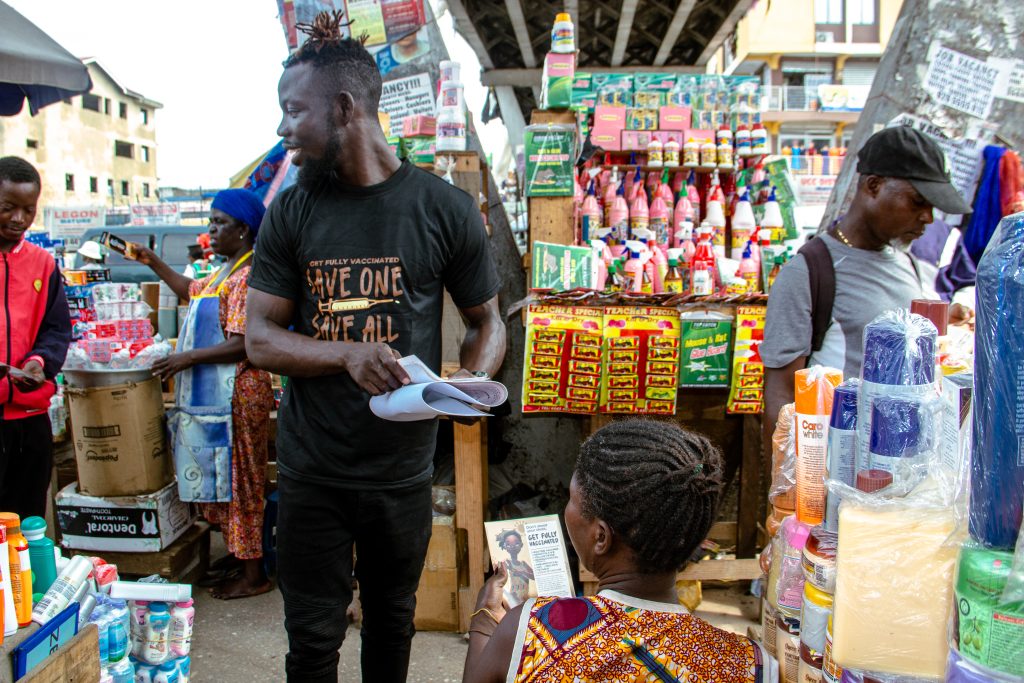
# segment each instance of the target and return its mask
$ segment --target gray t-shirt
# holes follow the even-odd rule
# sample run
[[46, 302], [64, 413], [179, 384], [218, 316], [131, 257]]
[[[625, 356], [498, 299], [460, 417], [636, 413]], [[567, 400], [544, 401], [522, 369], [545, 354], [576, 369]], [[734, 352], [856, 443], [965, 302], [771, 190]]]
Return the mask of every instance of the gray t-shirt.
[[880, 251], [857, 249], [846, 245], [828, 234], [820, 235], [830, 252], [835, 269], [836, 290], [831, 322], [820, 350], [811, 355], [812, 335], [811, 300], [808, 267], [804, 257], [798, 254], [780, 270], [769, 296], [764, 340], [759, 349], [766, 368], [778, 368], [786, 366], [800, 356], [810, 356], [809, 363], [844, 369], [844, 378], [859, 377], [863, 358], [863, 332], [866, 325], [883, 312], [897, 308], [908, 308], [912, 300], [925, 297], [925, 291], [907, 253], [888, 247]]

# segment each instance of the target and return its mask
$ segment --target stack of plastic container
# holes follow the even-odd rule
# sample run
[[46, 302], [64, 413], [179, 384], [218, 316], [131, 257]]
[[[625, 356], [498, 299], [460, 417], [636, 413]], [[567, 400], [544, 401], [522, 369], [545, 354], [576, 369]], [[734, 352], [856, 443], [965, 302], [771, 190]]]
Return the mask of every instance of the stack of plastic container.
[[441, 73], [440, 92], [438, 100], [436, 124], [436, 152], [449, 151], [465, 151], [467, 146], [467, 123], [464, 99], [463, 85], [460, 80], [460, 63], [452, 61], [441, 62]]

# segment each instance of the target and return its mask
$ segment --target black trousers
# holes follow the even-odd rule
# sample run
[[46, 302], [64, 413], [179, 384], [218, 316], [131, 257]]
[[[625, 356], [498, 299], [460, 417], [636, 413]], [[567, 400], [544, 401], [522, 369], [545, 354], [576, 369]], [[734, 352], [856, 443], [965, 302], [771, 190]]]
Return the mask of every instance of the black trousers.
[[432, 518], [430, 481], [400, 490], [349, 491], [279, 476], [279, 505], [277, 531], [278, 559], [278, 580], [284, 600], [286, 628], [289, 640], [286, 668], [288, 681], [295, 683], [336, 683], [340, 648], [348, 626], [346, 610], [352, 599], [353, 543], [356, 548], [355, 574], [359, 587], [363, 613], [361, 659], [362, 681], [388, 683], [406, 681], [414, 627], [415, 597], [431, 533]]
[[0, 419], [0, 510], [18, 513], [23, 521], [28, 516], [45, 516], [53, 462], [53, 449], [51, 425], [46, 412], [26, 418], [11, 420]]

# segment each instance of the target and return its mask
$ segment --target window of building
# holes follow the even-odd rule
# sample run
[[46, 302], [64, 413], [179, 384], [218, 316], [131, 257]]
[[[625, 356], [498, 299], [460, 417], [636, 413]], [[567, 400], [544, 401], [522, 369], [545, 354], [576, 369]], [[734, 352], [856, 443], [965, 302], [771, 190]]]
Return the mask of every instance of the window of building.
[[89, 185], [90, 187], [90, 193], [94, 194], [98, 193], [98, 177], [90, 177]]
[[818, 24], [844, 24], [843, 8], [844, 0], [815, 0], [815, 22]]
[[74, 191], [75, 187], [74, 179], [74, 175], [69, 173], [65, 175], [65, 183], [67, 191]]
[[860, 43], [878, 43], [880, 38], [878, 15], [879, 15], [878, 0], [847, 0], [847, 10], [850, 18], [851, 28], [851, 42]]
[[111, 111], [111, 100], [108, 98], [104, 98], [104, 112], [106, 115], [110, 115]]
[[115, 143], [115, 154], [117, 157], [128, 158], [134, 158], [134, 149], [132, 143], [118, 140]]
[[142, 154], [142, 161], [146, 163], [150, 163], [150, 148], [146, 145], [141, 146]]
[[143, 108], [140, 109], [141, 113], [142, 121], [144, 125], [148, 125], [149, 121], [149, 113], [147, 109]]
[[39, 145], [38, 140], [32, 139], [26, 139], [26, 147], [29, 149], [38, 149]]
[[149, 183], [144, 182], [142, 185], [143, 196], [147, 198], [150, 197], [150, 187]]
[[101, 98], [91, 93], [85, 93], [82, 97], [82, 105], [83, 109], [99, 112], [101, 111]]
[[129, 181], [121, 181], [121, 196], [129, 196]]
[[109, 178], [108, 177], [107, 183], [108, 193], [112, 196], [114, 191], [113, 188], [113, 179]]
[[119, 117], [123, 119], [127, 119], [127, 104], [123, 102], [119, 102]]

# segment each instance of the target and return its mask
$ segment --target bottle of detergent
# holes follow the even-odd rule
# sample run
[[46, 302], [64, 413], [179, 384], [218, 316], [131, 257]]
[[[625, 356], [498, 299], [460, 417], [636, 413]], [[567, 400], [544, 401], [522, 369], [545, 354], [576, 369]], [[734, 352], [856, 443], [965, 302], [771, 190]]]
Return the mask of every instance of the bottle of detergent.
[[680, 248], [673, 248], [668, 250], [668, 270], [664, 279], [664, 291], [667, 293], [673, 293], [680, 294], [684, 293], [684, 286], [682, 274], [679, 263], [682, 251]]
[[680, 193], [678, 200], [675, 205], [673, 216], [673, 237], [672, 246], [676, 247], [681, 246], [678, 241], [679, 232], [682, 228], [684, 223], [692, 223], [693, 211], [692, 205], [685, 194]]
[[654, 234], [651, 229], [639, 230], [635, 235], [635, 239], [644, 245], [647, 256], [645, 267], [652, 283], [653, 293], [660, 293], [663, 288], [663, 279], [668, 267], [666, 253], [661, 245], [654, 243]]
[[651, 139], [647, 146], [647, 167], [664, 167], [663, 145], [659, 139], [652, 135]]
[[624, 185], [620, 184], [611, 204], [608, 227], [612, 227], [612, 236], [616, 243], [621, 244], [625, 242], [629, 238], [630, 216], [628, 206], [626, 202]]
[[762, 234], [767, 236], [771, 244], [777, 244], [782, 242], [785, 236], [785, 228], [780, 206], [776, 198], [776, 192], [774, 187], [772, 187], [767, 201], [764, 206], [764, 212], [761, 223], [761, 228]]
[[731, 258], [735, 260], [741, 260], [744, 255], [744, 251], [756, 228], [756, 222], [751, 204], [749, 200], [749, 192], [745, 187], [736, 206], [732, 217]]
[[691, 294], [702, 296], [708, 296], [714, 293], [716, 286], [717, 274], [716, 257], [711, 240], [713, 228], [705, 222], [698, 231], [698, 240], [691, 265]]
[[659, 189], [654, 194], [649, 211], [649, 228], [653, 234], [653, 239], [656, 244], [668, 247], [671, 234], [671, 226], [670, 222], [672, 215], [668, 207], [665, 202]]
[[683, 166], [687, 168], [695, 168], [700, 166], [701, 148], [701, 144], [690, 137], [683, 146]]
[[602, 226], [602, 211], [598, 203], [595, 193], [595, 185], [593, 180], [589, 184], [588, 192], [582, 204], [582, 230], [581, 238], [584, 244], [589, 243], [592, 238], [596, 237], [596, 233]]
[[720, 198], [721, 192], [720, 188], [715, 188], [715, 193], [711, 194], [707, 203], [707, 214], [703, 221], [712, 229], [711, 241], [716, 254], [721, 257], [725, 257], [725, 231], [726, 221], [724, 211], [723, 203]]
[[607, 227], [612, 225], [611, 218], [611, 212], [615, 197], [618, 191], [620, 184], [620, 179], [618, 175], [618, 167], [613, 167], [608, 181], [603, 190], [603, 206], [604, 216], [602, 225]]
[[705, 218], [701, 213], [701, 197], [696, 185], [696, 179], [695, 172], [691, 171], [686, 186], [686, 193], [694, 212], [692, 220], [695, 225], [699, 225], [701, 221]]
[[666, 168], [672, 168], [679, 167], [680, 163], [680, 145], [675, 136], [669, 136], [663, 148], [663, 163]]
[[672, 178], [671, 189], [674, 195], [678, 197], [684, 186], [686, 181], [686, 175], [684, 175], [684, 171], [676, 171]]
[[649, 279], [649, 274], [645, 268], [647, 256], [645, 246], [641, 241], [631, 240], [626, 243], [630, 258], [626, 262], [624, 268], [626, 280], [626, 291], [633, 293], [653, 293], [653, 282]]
[[737, 273], [746, 283], [747, 287], [746, 291], [751, 294], [759, 292], [760, 271], [752, 253], [750, 243], [744, 248], [741, 256], [740, 265]]
[[602, 265], [597, 268], [597, 277], [595, 285], [595, 289], [599, 291], [603, 291], [606, 284], [607, 272], [607, 266], [612, 257], [610, 249], [604, 240], [599, 238], [595, 238], [590, 242], [595, 259], [600, 261]]
[[[635, 239], [637, 229], [647, 230], [650, 224], [650, 213], [646, 195], [641, 186], [630, 207], [630, 217], [629, 221], [630, 231], [630, 236]], [[637, 187], [636, 182], [633, 187]]]
[[570, 54], [575, 53], [574, 28], [571, 15], [567, 13], [558, 13], [553, 25], [551, 35], [551, 52], [555, 53]]
[[735, 135], [735, 139], [736, 155], [740, 157], [746, 157], [751, 156], [751, 137], [749, 129], [744, 125], [740, 125], [737, 129]]

